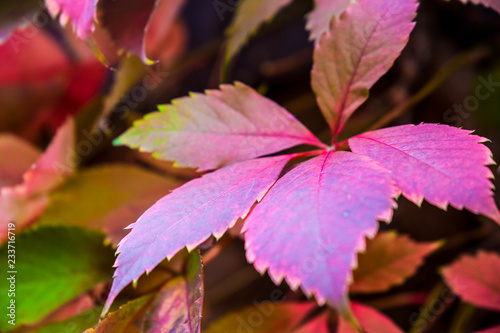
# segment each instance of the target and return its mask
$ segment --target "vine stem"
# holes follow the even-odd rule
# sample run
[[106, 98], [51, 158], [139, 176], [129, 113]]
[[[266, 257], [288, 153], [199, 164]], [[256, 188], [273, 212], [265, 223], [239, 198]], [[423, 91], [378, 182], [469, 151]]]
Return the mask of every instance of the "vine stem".
[[414, 106], [432, 93], [447, 79], [454, 73], [465, 65], [475, 63], [482, 59], [490, 53], [489, 51], [483, 48], [477, 48], [463, 53], [461, 53], [449, 60], [427, 84], [414, 95], [401, 104], [397, 106], [376, 122], [373, 125], [369, 127], [367, 131], [370, 131], [384, 127], [403, 114], [408, 109]]

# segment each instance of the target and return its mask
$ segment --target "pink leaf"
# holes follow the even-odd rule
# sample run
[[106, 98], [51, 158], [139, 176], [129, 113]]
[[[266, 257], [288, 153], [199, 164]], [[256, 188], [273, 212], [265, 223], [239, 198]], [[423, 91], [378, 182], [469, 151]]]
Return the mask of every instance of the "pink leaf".
[[500, 1], [496, 0], [460, 0], [461, 2], [465, 4], [469, 2], [477, 5], [480, 4], [486, 7], [489, 7], [495, 10], [500, 13]]
[[378, 226], [376, 219], [390, 221], [395, 203], [391, 197], [397, 194], [389, 172], [368, 158], [348, 152], [335, 152], [331, 150], [300, 165], [282, 177], [269, 192], [263, 201], [255, 207], [244, 225], [248, 261], [253, 262], [258, 271], [263, 272], [268, 268], [269, 274], [277, 284], [285, 277], [289, 285], [295, 289], [300, 285], [307, 294], [314, 294], [321, 305], [326, 300], [339, 309], [346, 310], [348, 284], [351, 280], [351, 268], [356, 266], [356, 253], [365, 249], [365, 236], [374, 237]]
[[327, 32], [329, 29], [331, 21], [333, 17], [339, 17], [342, 12], [351, 4], [351, 0], [316, 0], [314, 9], [308, 16], [307, 25], [307, 29], [310, 30], [310, 38], [316, 40], [320, 38], [322, 34]]
[[160, 107], [160, 112], [149, 114], [142, 120], [135, 123], [133, 127], [114, 142], [118, 144], [124, 144], [134, 148], [139, 148], [143, 151], [154, 152], [154, 157], [176, 161], [179, 166], [198, 167], [200, 171], [213, 169], [233, 163], [277, 152], [301, 144], [324, 146], [310, 131], [283, 108], [242, 83], [234, 85], [222, 85], [220, 90], [211, 90], [203, 94], [193, 94], [189, 97], [173, 100], [172, 104]]
[[283, 168], [292, 156], [281, 156], [247, 161], [229, 166], [194, 180], [180, 187], [159, 201], [143, 214], [136, 223], [131, 225], [132, 231], [120, 242], [118, 250], [119, 254], [115, 264], [117, 268], [111, 291], [105, 308], [107, 312], [111, 303], [120, 291], [131, 282], [136, 280], [145, 272], [149, 272], [165, 258], [171, 258], [184, 247], [192, 250], [213, 234], [216, 238], [220, 238], [228, 228], [232, 227], [238, 218], [246, 216], [255, 202], [261, 200], [266, 193], [276, 180]]
[[[73, 118], [68, 118], [65, 124], [59, 129], [51, 143], [45, 152], [32, 167], [23, 176], [24, 182], [15, 186], [2, 188], [0, 194], [0, 227], [5, 229], [8, 222], [15, 221], [19, 229], [31, 222], [44, 211], [49, 201], [49, 191], [60, 185], [62, 181], [71, 175], [75, 169], [75, 154], [74, 150], [75, 140], [75, 130]], [[1, 239], [6, 236], [0, 236]]]
[[412, 21], [416, 14], [417, 4], [415, 0], [400, 0], [396, 1], [374, 0], [361, 0], [346, 9], [339, 19], [333, 18], [331, 30], [322, 36], [314, 52], [314, 64], [312, 72], [312, 87], [317, 97], [317, 101], [336, 138], [349, 116], [368, 98], [368, 91], [379, 78], [386, 73], [407, 43], [409, 35], [415, 25]]
[[[353, 313], [359, 321], [366, 333], [377, 333], [381, 332], [386, 333], [402, 333], [403, 331], [387, 317], [375, 310], [371, 308], [358, 303], [352, 303], [352, 307]], [[359, 331], [344, 319], [339, 317], [338, 333], [358, 333]]]
[[392, 172], [393, 177], [404, 196], [418, 205], [425, 199], [432, 204], [444, 209], [450, 204], [457, 209], [466, 208], [477, 214], [481, 213], [500, 223], [500, 214], [492, 196], [492, 182], [487, 178], [493, 178], [493, 174], [485, 165], [494, 164], [490, 150], [482, 144], [486, 139], [470, 134], [472, 132], [445, 125], [427, 124], [399, 126], [361, 134], [349, 140], [349, 144], [353, 152], [371, 157]]
[[474, 305], [492, 310], [500, 311], [500, 256], [495, 253], [489, 253], [481, 251], [475, 257], [468, 255], [464, 256], [457, 261], [448, 266], [443, 269], [442, 273], [447, 283], [456, 295], [457, 294], [465, 301]]
[[29, 169], [34, 162], [38, 159], [41, 153], [37, 149], [27, 142], [17, 137], [10, 135], [0, 135], [0, 187], [15, 185], [21, 183], [23, 179], [22, 177], [25, 171]]
[[48, 9], [52, 16], [57, 17], [59, 14], [59, 18], [61, 25], [65, 26], [70, 19], [71, 21], [77, 36], [83, 39], [87, 38], [94, 28], [94, 22], [96, 15], [96, 8], [98, 0], [45, 0]]

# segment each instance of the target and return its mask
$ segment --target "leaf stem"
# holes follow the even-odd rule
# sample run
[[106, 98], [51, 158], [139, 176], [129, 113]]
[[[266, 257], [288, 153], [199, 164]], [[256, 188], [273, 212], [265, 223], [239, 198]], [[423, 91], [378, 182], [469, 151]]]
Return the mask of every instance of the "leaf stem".
[[381, 128], [387, 125], [400, 116], [408, 109], [414, 106], [432, 93], [447, 79], [454, 73], [465, 65], [475, 63], [482, 59], [490, 53], [489, 51], [483, 48], [477, 48], [459, 54], [449, 60], [427, 84], [414, 95], [403, 103], [397, 106], [367, 129], [369, 131]]

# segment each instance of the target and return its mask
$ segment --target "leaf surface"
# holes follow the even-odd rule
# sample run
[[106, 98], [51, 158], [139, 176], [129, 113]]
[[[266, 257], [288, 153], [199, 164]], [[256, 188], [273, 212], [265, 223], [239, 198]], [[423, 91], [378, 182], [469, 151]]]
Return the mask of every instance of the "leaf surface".
[[474, 332], [476, 333], [500, 333], [500, 326], [496, 326], [488, 329], [486, 329], [479, 331]]
[[348, 140], [352, 152], [368, 156], [373, 159], [392, 172], [393, 177], [404, 196], [419, 206], [424, 198], [430, 203], [443, 209], [450, 205], [458, 209], [466, 208], [476, 214], [484, 214], [500, 224], [500, 214], [492, 196], [492, 184], [489, 178], [493, 178], [493, 174], [486, 165], [494, 164], [490, 150], [482, 144], [487, 139], [471, 134], [471, 132], [446, 125], [429, 124], [405, 125], [364, 133]]
[[239, 3], [233, 20], [226, 33], [228, 37], [226, 48], [225, 58], [227, 63], [236, 55], [247, 41], [251, 35], [253, 35], [261, 25], [270, 20], [283, 8], [291, 3], [293, 0], [242, 0]]
[[133, 166], [121, 165], [116, 164], [97, 167], [84, 170], [76, 174], [65, 182], [61, 187], [50, 194], [50, 202], [47, 208], [37, 221], [37, 225], [74, 225], [106, 231], [108, 238], [116, 245], [126, 233], [123, 229], [136, 220], [142, 213], [159, 199], [182, 183]]
[[[15, 297], [16, 305], [16, 324], [24, 324], [36, 322], [55, 309], [101, 282], [111, 279], [114, 256], [112, 249], [104, 245], [104, 235], [99, 232], [89, 231], [82, 228], [70, 227], [41, 227], [16, 234], [16, 255], [17, 261], [14, 268], [17, 272]], [[0, 303], [4, 309], [8, 306], [10, 299], [6, 291], [0, 297]], [[8, 280], [5, 278], [0, 280], [0, 287], [4, 290], [9, 290]], [[4, 243], [0, 250], [2, 257], [7, 258], [7, 243]], [[2, 319], [0, 328], [5, 329], [6, 322]]]
[[[403, 331], [387, 317], [381, 313], [371, 308], [361, 304], [352, 302], [352, 307], [353, 313], [359, 321], [366, 333], [377, 333], [381, 332], [388, 333], [403, 333]], [[358, 333], [359, 331], [344, 319], [341, 316], [339, 319], [338, 333]]]
[[[108, 31], [118, 47], [130, 53], [140, 56], [144, 62], [148, 62], [146, 42], [149, 28], [156, 25], [155, 21], [160, 20], [165, 33], [171, 28], [185, 1], [186, 0], [143, 0], [139, 1], [133, 0], [123, 0], [119, 2], [112, 0], [101, 0], [100, 7], [99, 20]], [[161, 16], [156, 18], [156, 11], [159, 7]]]
[[481, 251], [475, 256], [465, 255], [455, 262], [449, 265], [442, 270], [442, 274], [450, 288], [465, 301], [479, 307], [485, 308], [496, 311], [500, 311], [500, 255]]
[[131, 330], [137, 331], [141, 330], [142, 320], [139, 319], [139, 323], [135, 322], [146, 310], [151, 303], [154, 296], [150, 294], [128, 302], [120, 307], [117, 311], [111, 313], [94, 329], [92, 328], [85, 331], [84, 333], [125, 333]]
[[316, 40], [320, 38], [322, 34], [329, 31], [330, 23], [334, 16], [338, 18], [345, 9], [351, 4], [351, 0], [315, 0], [315, 7], [313, 11], [308, 15], [306, 28], [310, 31], [310, 38]]
[[[276, 304], [268, 301], [260, 304], [256, 304], [248, 307], [240, 311], [226, 315], [214, 323], [208, 328], [206, 333], [236, 332], [237, 330], [242, 332], [247, 331], [251, 331], [255, 333], [273, 333], [277, 332], [284, 333], [301, 332], [294, 330], [314, 308], [315, 304], [311, 302], [299, 303], [288, 303]], [[313, 331], [320, 333], [322, 331]], [[259, 325], [254, 324], [259, 323]]]
[[384, 292], [392, 287], [403, 283], [408, 277], [412, 276], [423, 262], [424, 258], [439, 247], [439, 243], [418, 243], [412, 240], [407, 235], [398, 235], [392, 232], [379, 233], [373, 240], [367, 240], [366, 251], [358, 254], [358, 266], [353, 272], [353, 283], [350, 287], [350, 292], [359, 293], [369, 293]]
[[51, 15], [55, 17], [59, 16], [59, 18], [61, 25], [65, 26], [70, 19], [76, 34], [79, 38], [83, 39], [87, 38], [93, 29], [96, 16], [96, 7], [99, 0], [45, 0], [46, 5]]
[[201, 171], [214, 169], [237, 162], [273, 153], [302, 144], [324, 146], [313, 134], [287, 111], [272, 101], [262, 96], [251, 88], [241, 83], [234, 85], [222, 85], [220, 90], [207, 91], [206, 94], [193, 94], [189, 97], [173, 100], [171, 104], [159, 107], [161, 111], [147, 115], [114, 142], [117, 144], [126, 145], [133, 148], [140, 148], [141, 151], [154, 152], [153, 157], [176, 161], [179, 166], [196, 167]]
[[244, 226], [247, 256], [259, 272], [263, 272], [267, 269], [272, 279], [278, 284], [284, 277], [293, 290], [300, 285], [307, 295], [314, 294], [320, 304], [327, 301], [338, 309], [346, 311], [348, 283], [351, 279], [351, 268], [356, 266], [356, 253], [365, 249], [365, 236], [374, 237], [378, 227], [377, 220], [390, 221], [392, 217], [392, 210], [396, 205], [392, 197], [398, 194], [389, 173], [372, 160], [349, 152], [335, 152], [331, 150], [300, 165], [281, 178], [271, 189], [262, 202], [256, 206], [248, 218]]
[[11, 33], [17, 26], [25, 24], [30, 20], [37, 11], [42, 9], [38, 0], [23, 0], [21, 1], [2, 1], [0, 4], [0, 44], [4, 42], [8, 38]]
[[226, 230], [234, 225], [238, 218], [244, 218], [248, 213], [255, 202], [261, 200], [276, 180], [284, 167], [292, 157], [280, 156], [254, 160], [238, 163], [216, 171], [194, 180], [180, 187], [160, 200], [143, 214], [136, 223], [131, 225], [132, 231], [120, 242], [118, 250], [119, 254], [115, 264], [116, 268], [114, 283], [106, 304], [106, 310], [120, 291], [131, 282], [136, 280], [145, 272], [149, 272], [165, 258], [171, 259], [180, 249], [187, 247], [190, 251], [200, 244], [213, 234], [216, 238], [220, 238]]
[[317, 101], [322, 112], [331, 128], [335, 138], [338, 134], [347, 120], [352, 114], [368, 97], [368, 91], [379, 78], [386, 73], [407, 43], [410, 33], [414, 26], [413, 20], [416, 14], [417, 4], [415, 0], [386, 1], [382, 0], [361, 0], [346, 9], [339, 19], [333, 19], [330, 31], [323, 35], [316, 46], [314, 53], [314, 65], [312, 71], [312, 87], [317, 97]]
[[23, 181], [23, 175], [36, 161], [40, 157], [41, 153], [38, 149], [22, 139], [12, 135], [2, 134], [4, 135], [0, 135], [0, 187], [10, 186], [18, 184]]
[[201, 320], [203, 296], [203, 276], [201, 258], [199, 252], [196, 251], [191, 253], [189, 267], [185, 276], [178, 277], [168, 282], [157, 294], [146, 315], [144, 326], [145, 332], [174, 332], [199, 333]]

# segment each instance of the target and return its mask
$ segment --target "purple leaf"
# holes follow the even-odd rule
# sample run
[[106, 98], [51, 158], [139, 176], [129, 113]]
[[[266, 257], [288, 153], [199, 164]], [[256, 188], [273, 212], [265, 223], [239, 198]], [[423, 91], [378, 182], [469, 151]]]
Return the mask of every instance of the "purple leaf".
[[394, 186], [389, 172], [370, 159], [350, 152], [336, 152], [330, 151], [303, 163], [288, 173], [276, 183], [261, 203], [257, 205], [249, 216], [244, 226], [248, 261], [253, 262], [258, 271], [264, 272], [267, 268], [272, 279], [278, 283], [285, 277], [289, 285], [295, 289], [300, 285], [307, 295], [314, 294], [320, 304], [327, 301], [339, 309], [346, 310], [348, 284], [351, 279], [351, 268], [356, 266], [356, 253], [365, 249], [365, 236], [374, 237], [378, 226], [376, 220], [390, 221], [392, 217], [392, 209], [397, 206], [392, 197], [398, 193]]
[[48, 9], [52, 16], [57, 17], [59, 14], [59, 18], [61, 25], [65, 26], [70, 19], [71, 21], [77, 36], [83, 39], [87, 38], [94, 28], [94, 22], [96, 15], [96, 8], [98, 0], [45, 0]]
[[416, 14], [417, 4], [415, 0], [400, 0], [396, 1], [376, 0], [361, 0], [346, 9], [339, 19], [333, 18], [331, 30], [321, 37], [314, 53], [314, 64], [312, 72], [312, 88], [317, 96], [317, 100], [321, 110], [331, 128], [335, 139], [349, 117], [368, 98], [368, 91], [379, 78], [386, 73], [407, 43], [409, 35], [415, 25], [412, 21]]
[[255, 201], [260, 201], [277, 179], [283, 168], [293, 156], [284, 156], [265, 158], [238, 163], [216, 171], [194, 180], [180, 187], [160, 200], [142, 215], [137, 222], [131, 225], [132, 231], [120, 242], [118, 250], [119, 254], [115, 264], [117, 267], [111, 291], [105, 307], [105, 313], [119, 292], [132, 281], [136, 281], [144, 272], [148, 273], [165, 258], [171, 259], [180, 249], [187, 247], [190, 251], [200, 244], [213, 234], [216, 238], [220, 238], [228, 228], [232, 227], [239, 217], [244, 218], [249, 212]]
[[143, 120], [136, 122], [132, 128], [114, 142], [117, 144], [124, 144], [134, 148], [139, 148], [143, 151], [154, 152], [154, 157], [176, 161], [179, 166], [198, 167], [200, 171], [214, 169], [240, 161], [277, 152], [301, 144], [324, 146], [310, 131], [282, 107], [259, 94], [251, 88], [241, 83], [234, 85], [222, 85], [220, 90], [211, 90], [203, 94], [193, 94], [189, 97], [173, 100], [172, 104], [159, 107], [161, 111], [144, 116]]
[[492, 196], [492, 184], [489, 178], [493, 178], [493, 174], [485, 165], [494, 164], [490, 150], [482, 144], [487, 139], [474, 135], [470, 135], [471, 131], [464, 130], [446, 125], [427, 124], [399, 126], [361, 134], [349, 140], [350, 147], [353, 152], [368, 156], [373, 159], [392, 172], [393, 177], [404, 196], [419, 206], [424, 198], [430, 203], [444, 209], [450, 204], [457, 209], [467, 208], [476, 214], [481, 213], [500, 223], [500, 214]]
[[146, 332], [170, 332], [199, 333], [201, 320], [203, 296], [203, 276], [201, 259], [199, 251], [191, 252], [189, 267], [185, 275], [173, 279], [166, 283], [157, 294], [146, 315], [143, 330]]
[[310, 38], [316, 40], [320, 38], [322, 34], [327, 32], [329, 29], [331, 21], [333, 17], [339, 17], [342, 12], [351, 4], [351, 0], [316, 0], [314, 10], [308, 15], [307, 24], [307, 29], [310, 30]]

